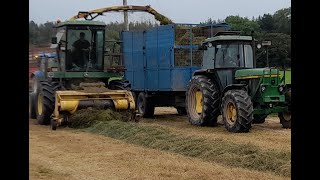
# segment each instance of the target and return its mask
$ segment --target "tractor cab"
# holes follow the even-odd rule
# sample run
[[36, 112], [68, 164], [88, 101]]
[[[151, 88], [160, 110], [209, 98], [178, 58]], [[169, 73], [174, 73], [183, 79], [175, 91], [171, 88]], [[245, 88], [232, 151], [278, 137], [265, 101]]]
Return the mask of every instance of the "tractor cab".
[[105, 23], [101, 22], [93, 21], [67, 21], [60, 23], [56, 26], [57, 30], [56, 37], [53, 38], [51, 48], [57, 49], [57, 56], [61, 66], [61, 71], [66, 72], [90, 72], [103, 71], [104, 63], [104, 53], [105, 31]]
[[268, 115], [277, 112], [281, 123], [284, 128], [291, 128], [291, 90], [286, 86], [285, 75], [276, 68], [256, 68], [255, 57], [255, 43], [252, 36], [241, 36], [239, 32], [228, 31], [230, 32], [219, 32], [214, 36], [205, 40], [200, 48], [204, 50], [202, 66], [202, 69], [195, 71], [188, 87], [186, 99], [188, 117], [191, 124], [199, 125], [216, 124], [218, 115], [222, 114], [226, 129], [231, 132], [248, 132], [252, 123], [263, 123]]

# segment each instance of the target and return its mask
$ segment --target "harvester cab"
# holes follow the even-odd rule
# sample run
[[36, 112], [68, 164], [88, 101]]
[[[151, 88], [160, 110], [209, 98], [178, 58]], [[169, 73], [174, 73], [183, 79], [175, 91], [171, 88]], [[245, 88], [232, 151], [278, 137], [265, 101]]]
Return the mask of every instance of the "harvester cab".
[[195, 72], [188, 86], [186, 101], [189, 120], [191, 124], [200, 125], [215, 125], [217, 122], [217, 118], [221, 113], [226, 129], [231, 132], [249, 132], [252, 123], [263, 123], [268, 115], [272, 113], [278, 113], [281, 125], [285, 128], [291, 128], [291, 115], [290, 110], [291, 96], [287, 95], [292, 92], [290, 88], [285, 82], [284, 73], [276, 68], [256, 68], [255, 56], [254, 52], [255, 42], [252, 36], [243, 36], [238, 32], [229, 31], [227, 32], [219, 32], [213, 37], [206, 39], [200, 48], [204, 50], [202, 69]]
[[121, 80], [124, 72], [118, 71], [108, 71], [104, 70], [105, 46], [105, 25], [103, 22], [91, 21], [65, 21], [56, 25], [57, 34], [52, 39], [51, 48], [56, 49], [56, 56], [45, 57], [41, 57], [40, 70], [32, 74], [34, 84], [31, 96], [30, 112], [31, 118], [36, 118], [39, 124], [47, 124], [51, 123], [53, 129], [62, 124], [67, 123], [70, 115], [74, 114], [77, 110], [90, 107], [104, 109], [109, 108], [118, 111], [128, 111], [132, 112], [132, 119], [135, 119], [135, 103], [130, 90], [130, 85], [128, 81]]

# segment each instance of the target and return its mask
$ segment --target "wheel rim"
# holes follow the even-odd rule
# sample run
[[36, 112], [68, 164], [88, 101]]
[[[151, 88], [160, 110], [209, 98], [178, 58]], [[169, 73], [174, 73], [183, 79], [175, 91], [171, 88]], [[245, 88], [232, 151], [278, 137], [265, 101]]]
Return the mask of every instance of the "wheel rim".
[[291, 113], [287, 112], [284, 112], [282, 115], [284, 120], [286, 121], [290, 121], [291, 119]]
[[199, 88], [196, 93], [196, 98], [195, 96], [196, 100], [196, 110], [198, 114], [201, 114], [202, 110], [202, 94]]
[[38, 104], [37, 108], [38, 110], [38, 114], [41, 115], [43, 110], [42, 107], [42, 97], [40, 93], [39, 92], [38, 99]]
[[203, 103], [203, 96], [201, 91], [200, 88], [195, 85], [191, 87], [190, 87], [188, 99], [188, 108], [189, 114], [192, 118], [193, 119], [200, 119], [201, 113], [202, 115]]
[[235, 124], [237, 117], [237, 113], [236, 106], [231, 102], [229, 102], [226, 109], [226, 119], [228, 123], [232, 125]]

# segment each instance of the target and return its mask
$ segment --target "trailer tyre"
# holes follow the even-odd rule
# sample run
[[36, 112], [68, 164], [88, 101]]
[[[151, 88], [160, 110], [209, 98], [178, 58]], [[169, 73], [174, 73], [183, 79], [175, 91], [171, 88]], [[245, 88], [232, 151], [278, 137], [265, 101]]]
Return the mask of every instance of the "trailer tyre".
[[155, 109], [153, 104], [150, 102], [148, 100], [145, 95], [145, 93], [141, 92], [140, 92], [137, 99], [137, 106], [139, 114], [141, 114], [142, 117], [148, 118], [153, 117], [154, 113], [154, 109]]
[[261, 114], [257, 115], [259, 114], [253, 116], [254, 118], [252, 123], [255, 124], [261, 124], [265, 122], [265, 118], [269, 115], [259, 115]]
[[55, 82], [41, 81], [40, 84], [39, 90], [36, 97], [35, 110], [36, 108], [36, 117], [39, 125], [46, 125], [50, 124], [51, 116], [54, 110], [55, 102], [55, 91], [59, 89], [59, 84]]
[[186, 109], [189, 121], [192, 125], [211, 126], [217, 126], [217, 118], [220, 114], [219, 106], [220, 102], [219, 95], [219, 90], [216, 83], [211, 79], [203, 75], [193, 76], [188, 85], [186, 95]]
[[226, 129], [230, 132], [236, 132], [234, 133], [243, 132], [249, 132], [253, 119], [253, 105], [250, 97], [245, 90], [230, 90], [225, 93], [223, 98], [222, 99], [221, 110], [222, 108], [222, 115], [225, 126]]

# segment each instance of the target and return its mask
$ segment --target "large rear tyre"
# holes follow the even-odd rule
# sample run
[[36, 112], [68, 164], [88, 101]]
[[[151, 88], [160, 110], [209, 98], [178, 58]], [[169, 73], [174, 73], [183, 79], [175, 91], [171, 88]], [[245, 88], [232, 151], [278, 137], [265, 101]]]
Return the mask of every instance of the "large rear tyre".
[[137, 106], [139, 114], [141, 114], [142, 117], [148, 118], [153, 117], [154, 113], [154, 109], [155, 109], [154, 105], [150, 102], [148, 101], [147, 97], [146, 97], [144, 92], [140, 92], [137, 99]]
[[220, 114], [219, 107], [220, 100], [219, 99], [219, 90], [215, 82], [207, 77], [202, 75], [192, 77], [188, 85], [186, 95], [186, 109], [189, 121], [192, 125], [211, 126], [217, 126], [217, 118]]
[[225, 126], [226, 129], [230, 132], [236, 132], [234, 133], [243, 132], [249, 132], [252, 126], [251, 126], [253, 119], [253, 105], [250, 97], [245, 90], [230, 90], [225, 93], [223, 98], [222, 99], [222, 115]]
[[35, 107], [36, 113], [36, 117], [39, 125], [46, 125], [50, 124], [51, 116], [54, 110], [55, 102], [55, 91], [60, 87], [58, 83], [54, 82], [42, 81], [40, 83], [38, 94], [37, 92]]
[[252, 123], [255, 124], [260, 124], [264, 123], [266, 118], [268, 115], [263, 115], [257, 114], [253, 116], [254, 118]]
[[36, 119], [36, 115], [35, 104], [36, 104], [35, 100], [36, 94], [32, 92], [29, 94], [29, 118], [34, 119]]

